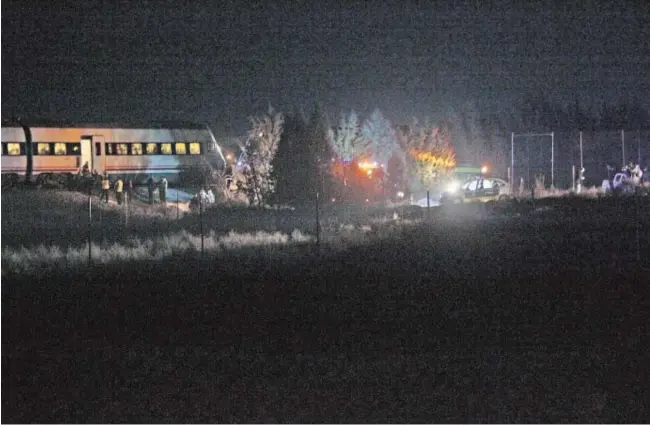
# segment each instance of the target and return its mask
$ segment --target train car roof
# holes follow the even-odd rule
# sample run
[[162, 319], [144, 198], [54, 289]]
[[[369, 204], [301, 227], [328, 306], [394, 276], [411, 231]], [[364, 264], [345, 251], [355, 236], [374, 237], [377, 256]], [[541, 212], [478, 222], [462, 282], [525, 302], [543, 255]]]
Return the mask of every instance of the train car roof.
[[206, 124], [202, 124], [194, 122], [184, 121], [166, 121], [144, 122], [120, 122], [98, 123], [85, 123], [66, 121], [38, 120], [23, 120], [19, 122], [12, 120], [6, 120], [2, 119], [2, 127], [19, 127], [23, 124], [33, 128], [100, 128], [123, 129], [178, 129], [199, 130], [206, 129]]

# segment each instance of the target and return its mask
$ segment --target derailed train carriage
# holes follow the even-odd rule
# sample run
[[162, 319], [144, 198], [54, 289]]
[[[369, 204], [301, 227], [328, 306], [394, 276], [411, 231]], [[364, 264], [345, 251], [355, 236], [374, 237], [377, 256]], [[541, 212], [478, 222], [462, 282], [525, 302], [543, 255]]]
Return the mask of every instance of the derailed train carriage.
[[99, 174], [107, 174], [112, 178], [128, 178], [141, 185], [151, 176], [157, 179], [166, 177], [170, 183], [182, 183], [212, 169], [224, 169], [226, 162], [220, 147], [208, 126], [194, 123], [170, 123], [139, 125], [95, 125], [29, 124], [2, 124], [2, 162], [1, 166], [3, 186], [25, 180], [66, 179], [73, 175], [81, 173], [86, 163], [89, 171]]

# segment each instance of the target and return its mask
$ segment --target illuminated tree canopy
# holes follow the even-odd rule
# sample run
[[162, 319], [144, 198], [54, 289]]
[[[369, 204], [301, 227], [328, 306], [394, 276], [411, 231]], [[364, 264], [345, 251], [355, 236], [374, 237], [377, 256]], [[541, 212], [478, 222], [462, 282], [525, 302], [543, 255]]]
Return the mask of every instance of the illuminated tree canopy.
[[403, 148], [408, 154], [408, 158], [413, 171], [425, 186], [429, 186], [437, 183], [451, 172], [456, 165], [455, 153], [451, 145], [448, 133], [441, 131], [439, 127], [430, 125], [419, 125], [416, 120], [412, 125], [400, 126], [398, 132], [398, 138]]
[[261, 117], [252, 117], [245, 153], [246, 165], [244, 169], [245, 183], [243, 188], [248, 197], [251, 204], [261, 206], [275, 189], [275, 182], [272, 176], [272, 162], [277, 151], [279, 141], [283, 131], [284, 119], [283, 114], [275, 111], [270, 105], [268, 112]]

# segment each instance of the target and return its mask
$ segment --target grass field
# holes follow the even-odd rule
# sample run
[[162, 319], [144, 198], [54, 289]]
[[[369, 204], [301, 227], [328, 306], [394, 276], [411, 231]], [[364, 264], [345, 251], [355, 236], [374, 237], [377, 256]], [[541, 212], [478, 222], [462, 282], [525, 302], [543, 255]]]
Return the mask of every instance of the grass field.
[[[25, 221], [5, 220], [10, 196], [2, 195], [3, 422], [517, 422], [641, 422], [648, 419], [650, 366], [647, 338], [650, 315], [650, 241], [648, 201], [551, 199], [532, 204], [461, 206], [433, 211], [427, 221], [422, 210], [327, 210], [324, 215], [324, 242], [317, 248], [313, 242], [315, 219], [309, 211], [210, 210], [203, 226], [214, 232], [212, 249], [201, 262], [195, 242], [159, 258], [138, 254], [92, 265], [56, 260], [58, 267], [21, 268], [9, 256], [50, 247], [55, 240], [59, 249], [81, 249], [84, 238], [64, 244], [72, 224], [53, 232], [55, 220], [46, 220], [28, 237], [18, 231]], [[107, 206], [93, 241], [126, 248], [128, 238], [138, 238], [146, 248], [149, 239], [195, 240], [196, 216], [176, 217], [162, 211], [157, 219], [148, 209], [133, 215], [128, 235], [115, 236], [108, 225], [124, 218]], [[38, 201], [44, 206], [66, 194], [46, 194], [26, 203], [14, 194], [14, 217], [36, 217]], [[71, 211], [83, 211], [82, 202], [71, 200], [62, 204]], [[67, 216], [54, 208], [60, 223]], [[221, 238], [232, 232], [229, 246]]]

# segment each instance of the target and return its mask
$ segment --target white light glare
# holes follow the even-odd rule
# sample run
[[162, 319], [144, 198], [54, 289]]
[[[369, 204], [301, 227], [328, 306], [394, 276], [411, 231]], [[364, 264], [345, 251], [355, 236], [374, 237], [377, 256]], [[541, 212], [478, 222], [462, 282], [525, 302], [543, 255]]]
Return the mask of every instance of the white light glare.
[[447, 192], [451, 192], [452, 193], [457, 191], [460, 187], [460, 183], [456, 180], [454, 180], [447, 185]]

